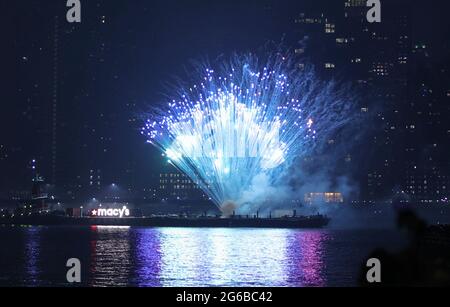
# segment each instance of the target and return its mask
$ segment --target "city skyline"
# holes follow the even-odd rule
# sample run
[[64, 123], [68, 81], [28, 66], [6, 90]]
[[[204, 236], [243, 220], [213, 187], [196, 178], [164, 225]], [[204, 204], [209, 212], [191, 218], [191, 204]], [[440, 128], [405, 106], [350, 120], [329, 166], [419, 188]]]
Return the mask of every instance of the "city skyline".
[[[342, 155], [342, 167], [336, 172], [351, 177], [357, 184], [358, 200], [375, 201], [394, 195], [394, 189], [412, 195], [420, 192], [422, 198], [430, 197], [417, 182], [419, 177], [426, 182], [432, 182], [433, 201], [439, 186], [443, 197], [448, 197], [449, 167], [445, 159], [450, 133], [444, 119], [450, 110], [444, 103], [450, 98], [444, 81], [449, 78], [447, 51], [450, 47], [442, 40], [448, 28], [443, 20], [430, 36], [426, 24], [422, 27], [415, 22], [418, 11], [429, 12], [424, 18], [430, 20], [442, 13], [437, 7], [425, 8], [419, 4], [407, 5], [399, 0], [384, 6], [382, 24], [368, 24], [363, 18], [367, 9], [363, 1], [341, 1], [327, 6], [311, 2], [265, 1], [264, 6], [251, 0], [237, 6], [219, 2], [207, 5], [199, 0], [198, 5], [156, 2], [128, 7], [126, 13], [101, 1], [86, 3], [82, 24], [68, 24], [64, 19], [65, 6], [49, 4], [38, 7], [29, 7], [19, 3], [14, 11], [19, 18], [18, 27], [25, 29], [40, 19], [41, 28], [15, 38], [13, 67], [27, 77], [15, 80], [7, 93], [10, 101], [4, 113], [5, 137], [1, 145], [1, 163], [4, 170], [1, 180], [3, 198], [8, 198], [12, 191], [28, 190], [33, 172], [30, 161], [37, 160], [36, 169], [50, 183], [55, 183], [57, 188], [54, 192], [60, 199], [71, 199], [67, 194], [99, 186], [103, 189], [114, 183], [142, 199], [152, 197], [145, 192], [158, 188], [158, 177], [165, 167], [162, 157], [147, 145], [137, 132], [141, 125], [140, 113], [147, 111], [149, 106], [164, 103], [167, 85], [190, 68], [190, 62], [208, 58], [224, 57], [229, 53], [260, 49], [270, 41], [282, 42], [295, 53], [303, 54], [324, 77], [340, 78], [353, 82], [368, 92], [371, 99], [361, 104], [361, 111], [378, 116], [373, 133], [362, 148], [372, 148], [362, 157], [357, 156], [358, 150], [346, 148]], [[425, 79], [430, 65], [442, 73], [437, 82]], [[133, 14], [140, 17], [124, 26], [120, 19]], [[186, 31], [186, 35], [176, 36], [176, 42], [167, 39], [178, 30]], [[439, 165], [425, 166], [424, 161], [433, 156]], [[394, 164], [402, 170], [395, 174], [388, 170]], [[411, 157], [400, 163], [406, 151]], [[415, 172], [410, 171], [418, 166], [425, 169]], [[428, 91], [429, 95], [424, 97], [419, 91]], [[204, 30], [203, 23], [214, 25]], [[415, 83], [424, 85], [416, 91]], [[424, 127], [427, 122], [434, 122], [429, 128]], [[258, 12], [250, 17], [248, 13], [254, 10]], [[329, 140], [332, 147], [336, 140]]]

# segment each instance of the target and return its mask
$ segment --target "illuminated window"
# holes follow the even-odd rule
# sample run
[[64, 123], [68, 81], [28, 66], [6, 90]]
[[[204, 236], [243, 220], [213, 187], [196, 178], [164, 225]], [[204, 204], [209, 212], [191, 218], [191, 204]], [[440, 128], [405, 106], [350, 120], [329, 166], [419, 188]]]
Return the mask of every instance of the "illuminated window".
[[326, 23], [325, 26], [325, 33], [335, 33], [335, 25], [330, 23]]
[[348, 43], [348, 39], [346, 38], [336, 38], [336, 43], [341, 44], [343, 44]]

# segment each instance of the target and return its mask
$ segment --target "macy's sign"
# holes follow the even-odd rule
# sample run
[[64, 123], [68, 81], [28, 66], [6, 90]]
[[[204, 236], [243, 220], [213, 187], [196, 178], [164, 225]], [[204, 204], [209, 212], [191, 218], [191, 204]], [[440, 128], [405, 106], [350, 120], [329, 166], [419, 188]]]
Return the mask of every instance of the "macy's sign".
[[120, 209], [106, 209], [100, 208], [92, 210], [91, 214], [92, 216], [105, 217], [120, 217], [118, 218], [126, 217], [130, 216], [130, 212], [128, 208], [125, 206], [124, 206]]

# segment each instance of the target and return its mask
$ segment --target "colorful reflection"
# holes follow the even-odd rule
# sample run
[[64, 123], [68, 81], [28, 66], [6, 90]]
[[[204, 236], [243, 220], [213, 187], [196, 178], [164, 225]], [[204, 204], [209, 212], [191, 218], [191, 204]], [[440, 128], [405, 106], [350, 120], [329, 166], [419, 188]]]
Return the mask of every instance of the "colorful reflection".
[[161, 269], [160, 280], [162, 286], [188, 285], [192, 285], [199, 281], [202, 283], [208, 284], [211, 278], [210, 256], [208, 237], [209, 230], [205, 228], [203, 232], [194, 229], [182, 228], [162, 228], [158, 230], [161, 232]]
[[134, 228], [135, 240], [134, 239], [135, 244], [134, 248], [135, 254], [134, 264], [135, 268], [135, 272], [134, 281], [131, 282], [139, 286], [162, 286], [160, 281], [161, 259], [161, 233], [158, 229], [150, 228]]
[[320, 232], [308, 231], [297, 231], [278, 229], [247, 229], [141, 228], [93, 227], [97, 238], [91, 241], [91, 265], [92, 285], [115, 286], [130, 284], [141, 286], [321, 286], [326, 282], [323, 273], [322, 244], [327, 237]]
[[[82, 286], [290, 286], [343, 286], [356, 285], [355, 277], [359, 272], [360, 263], [374, 247], [382, 246], [383, 242], [379, 237], [386, 237], [386, 232], [372, 231], [298, 230], [266, 229], [148, 228], [111, 227], [0, 227], [0, 239], [4, 248], [0, 249], [0, 285], [51, 286], [66, 286], [67, 259], [74, 257], [81, 259], [82, 269]], [[387, 232], [393, 238], [391, 247], [398, 247], [404, 240], [394, 232]]]
[[130, 227], [124, 226], [91, 226], [92, 238], [90, 242], [91, 251], [90, 268], [90, 286], [125, 286], [129, 284], [130, 270], [132, 266], [132, 262], [130, 244], [131, 240], [130, 235]]
[[24, 256], [25, 262], [25, 270], [26, 274], [25, 278], [28, 285], [36, 285], [39, 281], [39, 275], [41, 271], [39, 267], [40, 248], [42, 227], [29, 227], [21, 226], [24, 228], [25, 240]]
[[323, 238], [314, 233], [302, 232], [294, 233], [290, 230], [258, 229], [177, 229], [166, 228], [161, 230], [161, 267], [160, 280], [162, 286], [281, 286], [292, 285], [293, 280], [297, 285], [321, 285], [324, 281], [321, 271], [322, 261], [321, 242]]
[[332, 238], [322, 231], [302, 231], [293, 233], [289, 237], [290, 244], [288, 248], [288, 254], [286, 258], [289, 260], [288, 280], [289, 284], [296, 286], [325, 286], [326, 282], [324, 267], [324, 243]]

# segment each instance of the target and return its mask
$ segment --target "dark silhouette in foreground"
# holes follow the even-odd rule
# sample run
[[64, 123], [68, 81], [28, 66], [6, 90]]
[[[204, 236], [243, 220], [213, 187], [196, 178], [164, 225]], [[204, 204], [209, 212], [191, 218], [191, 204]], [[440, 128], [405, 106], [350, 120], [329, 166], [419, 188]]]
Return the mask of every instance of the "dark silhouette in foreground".
[[416, 216], [414, 212], [409, 210], [399, 211], [397, 219], [397, 225], [401, 231], [406, 231], [410, 240], [409, 244], [405, 249], [398, 253], [390, 253], [382, 249], [378, 249], [372, 252], [367, 259], [372, 258], [376, 258], [380, 260], [381, 266], [381, 283], [368, 283], [366, 276], [367, 272], [370, 268], [366, 267], [366, 263], [362, 264], [361, 272], [359, 278], [359, 284], [363, 286], [450, 286], [450, 226], [427, 226], [425, 222]]

